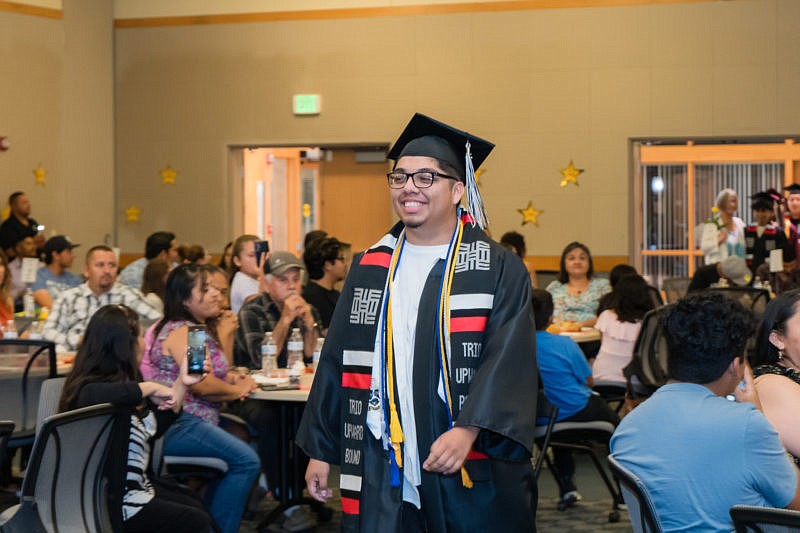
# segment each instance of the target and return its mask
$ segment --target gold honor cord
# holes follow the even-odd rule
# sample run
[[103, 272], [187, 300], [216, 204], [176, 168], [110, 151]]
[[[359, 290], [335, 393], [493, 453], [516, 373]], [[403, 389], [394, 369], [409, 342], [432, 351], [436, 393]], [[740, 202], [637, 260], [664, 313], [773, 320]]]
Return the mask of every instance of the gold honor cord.
[[[447, 334], [448, 326], [450, 319], [450, 296], [454, 271], [463, 235], [463, 224], [459, 218], [457, 225], [456, 237], [453, 250], [448, 258], [448, 263], [445, 269], [445, 278], [442, 285], [447, 288], [441, 292], [439, 306], [438, 320], [439, 338], [439, 350], [441, 358], [442, 378], [448, 407], [450, 412], [449, 417], [452, 422], [453, 415], [453, 406], [449, 380], [449, 371], [447, 357], [446, 343], [445, 339], [450, 338]], [[465, 467], [462, 465], [460, 469], [462, 480], [462, 485], [467, 488], [472, 488], [473, 484]]]
[[405, 232], [403, 231], [400, 236], [392, 256], [390, 267], [389, 288], [387, 302], [386, 335], [386, 357], [387, 373], [386, 377], [388, 392], [390, 415], [389, 435], [395, 455], [397, 466], [402, 469], [402, 461], [401, 444], [405, 441], [397, 410], [394, 386], [394, 373], [392, 317], [392, 288], [400, 255], [405, 239]]

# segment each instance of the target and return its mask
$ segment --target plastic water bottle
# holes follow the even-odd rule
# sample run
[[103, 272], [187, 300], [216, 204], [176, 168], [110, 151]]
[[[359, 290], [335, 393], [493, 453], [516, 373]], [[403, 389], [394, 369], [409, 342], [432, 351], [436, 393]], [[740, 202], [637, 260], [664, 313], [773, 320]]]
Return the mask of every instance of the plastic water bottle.
[[303, 362], [304, 348], [303, 338], [299, 328], [293, 328], [287, 344], [287, 366], [291, 383], [298, 383], [304, 366]]
[[274, 341], [272, 332], [265, 332], [264, 338], [261, 345], [261, 366], [263, 375], [268, 376], [277, 371], [277, 347]]
[[35, 300], [33, 292], [31, 288], [27, 288], [23, 296], [23, 308], [25, 317], [34, 318], [36, 315], [35, 306], [36, 308]]
[[325, 341], [325, 337], [318, 337], [316, 343], [315, 349], [313, 353], [313, 361], [312, 365], [314, 370], [316, 371], [320, 357], [323, 346]]
[[4, 329], [3, 334], [3, 339], [17, 339], [18, 337], [16, 328], [15, 323], [13, 319], [9, 319]]

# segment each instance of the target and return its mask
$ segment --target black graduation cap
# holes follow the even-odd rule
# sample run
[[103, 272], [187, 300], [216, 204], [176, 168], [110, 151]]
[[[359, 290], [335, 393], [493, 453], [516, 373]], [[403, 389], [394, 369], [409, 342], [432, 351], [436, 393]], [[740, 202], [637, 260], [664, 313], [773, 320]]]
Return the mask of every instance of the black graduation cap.
[[800, 187], [797, 183], [793, 183], [789, 185], [784, 187], [783, 189], [789, 193], [790, 195], [795, 194], [800, 194]]
[[764, 191], [762, 192], [758, 192], [752, 195], [751, 209], [756, 210], [773, 210], [775, 198], [768, 192]]
[[479, 168], [494, 147], [494, 144], [471, 134], [455, 128], [420, 113], [416, 113], [404, 129], [387, 155], [388, 159], [397, 160], [403, 156], [422, 156], [431, 157], [445, 161], [464, 174], [466, 170], [465, 166], [466, 144], [469, 143], [473, 168]]
[[431, 157], [445, 162], [457, 169], [464, 178], [470, 210], [477, 223], [483, 228], [489, 225], [474, 175], [474, 169], [479, 168], [494, 147], [493, 143], [419, 113], [415, 113], [387, 155], [387, 158], [396, 161], [404, 156], [418, 156]]

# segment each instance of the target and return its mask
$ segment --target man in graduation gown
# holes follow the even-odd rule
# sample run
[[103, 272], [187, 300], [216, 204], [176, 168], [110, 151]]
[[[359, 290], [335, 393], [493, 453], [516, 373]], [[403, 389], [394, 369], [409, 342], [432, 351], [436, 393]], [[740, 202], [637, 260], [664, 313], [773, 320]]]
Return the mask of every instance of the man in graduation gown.
[[751, 196], [752, 201], [751, 206], [755, 222], [746, 226], [745, 231], [746, 254], [745, 256], [748, 266], [754, 275], [759, 266], [768, 261], [773, 250], [783, 250], [787, 246], [787, 239], [783, 231], [772, 222], [775, 215], [775, 200], [771, 191], [763, 191]]
[[[392, 202], [401, 221], [368, 250], [355, 258], [336, 308], [296, 441], [311, 459], [305, 476], [311, 496], [323, 502], [331, 495], [328, 482], [329, 464], [339, 464], [344, 531], [504, 531], [535, 531], [536, 487], [530, 460], [535, 420], [537, 379], [529, 276], [520, 258], [493, 242], [482, 230], [486, 219], [472, 168], [480, 165], [494, 145], [417, 113], [388, 155], [397, 162], [388, 176]], [[466, 188], [471, 213], [458, 206]]]

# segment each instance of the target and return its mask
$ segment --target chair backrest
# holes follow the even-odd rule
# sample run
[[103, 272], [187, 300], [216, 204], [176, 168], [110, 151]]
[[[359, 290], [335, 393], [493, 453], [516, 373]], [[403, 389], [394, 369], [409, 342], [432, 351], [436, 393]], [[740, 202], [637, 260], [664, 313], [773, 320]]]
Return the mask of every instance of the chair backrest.
[[[535, 440], [539, 447], [539, 451], [534, 464], [534, 473], [537, 480], [542, 467], [545, 456], [548, 450], [554, 425], [559, 411], [558, 407], [550, 403], [545, 396], [543, 389], [538, 390], [537, 407], [537, 427], [535, 433]], [[538, 423], [547, 420], [543, 426]]]
[[608, 464], [614, 476], [619, 482], [623, 498], [626, 504], [632, 527], [635, 533], [657, 533], [663, 531], [654, 507], [646, 488], [641, 479], [617, 461], [612, 455], [608, 455]]
[[665, 304], [660, 291], [655, 287], [648, 284], [648, 289], [650, 297], [652, 301], [654, 308], [657, 308]]
[[686, 296], [692, 278], [688, 277], [674, 277], [670, 278], [666, 278], [662, 280], [661, 286], [666, 298], [666, 303], [674, 303]]
[[773, 508], [769, 508], [741, 505], [736, 505], [730, 509], [730, 514], [736, 533], [772, 533], [795, 532], [800, 530], [800, 511]]
[[7, 443], [9, 438], [13, 432], [15, 425], [13, 421], [3, 420], [0, 423], [0, 473], [7, 459], [6, 454]]
[[58, 377], [45, 380], [41, 385], [37, 415], [37, 432], [46, 418], [55, 414], [58, 412], [58, 406], [61, 394], [66, 378], [62, 377]]
[[714, 287], [707, 290], [720, 293], [727, 297], [737, 300], [746, 308], [751, 310], [758, 321], [762, 317], [766, 307], [770, 300], [770, 294], [766, 289], [749, 287]]
[[111, 530], [106, 487], [107, 483], [104, 473], [115, 424], [119, 427], [129, 422], [129, 411], [113, 407], [109, 404], [100, 404], [51, 416], [44, 420], [37, 436], [22, 487], [22, 506], [32, 505], [37, 512], [39, 519], [48, 531], [71, 531], [102, 532]]
[[537, 284], [539, 288], [546, 289], [549, 284], [554, 281], [558, 280], [559, 274], [559, 270], [537, 270], [536, 273], [537, 280]]
[[653, 393], [656, 389], [665, 384], [668, 378], [667, 367], [668, 348], [663, 328], [660, 322], [661, 317], [669, 304], [649, 311], [643, 318], [642, 326], [634, 346], [631, 362], [622, 370], [626, 378], [628, 393], [634, 396], [647, 396]]
[[[21, 357], [25, 360], [22, 367], [21, 386], [20, 416], [17, 431], [32, 429], [32, 424], [28, 421], [29, 411], [29, 403], [36, 399], [29, 399], [29, 376], [31, 368], [42, 364], [47, 367], [47, 378], [57, 378], [57, 363], [55, 343], [42, 340], [16, 339], [0, 339], [0, 357]], [[46, 361], [40, 358], [46, 355]]]

